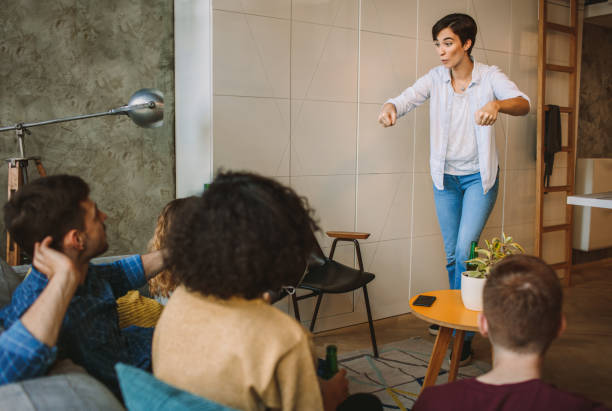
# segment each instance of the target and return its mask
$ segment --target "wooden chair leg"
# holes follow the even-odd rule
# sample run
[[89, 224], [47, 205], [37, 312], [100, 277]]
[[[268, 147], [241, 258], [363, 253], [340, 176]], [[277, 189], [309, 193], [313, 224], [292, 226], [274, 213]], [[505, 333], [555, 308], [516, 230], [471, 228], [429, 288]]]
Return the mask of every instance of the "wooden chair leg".
[[367, 314], [370, 333], [374, 357], [378, 357], [379, 355], [378, 351], [373, 323], [370, 306], [366, 284], [362, 287], [363, 289], [364, 299], [366, 307]]
[[291, 295], [293, 304], [294, 311], [294, 315], [295, 317], [298, 322], [301, 322], [297, 298], [295, 293]]
[[315, 308], [310, 327], [310, 332], [313, 332], [316, 320], [320, 306], [323, 294], [324, 293], [319, 293], [317, 299], [317, 300]]

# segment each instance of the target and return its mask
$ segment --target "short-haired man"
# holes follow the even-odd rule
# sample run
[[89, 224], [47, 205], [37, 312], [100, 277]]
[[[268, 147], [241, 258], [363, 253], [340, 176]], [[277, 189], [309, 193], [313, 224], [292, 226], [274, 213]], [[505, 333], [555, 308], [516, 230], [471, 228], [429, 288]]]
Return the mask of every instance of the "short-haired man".
[[[119, 397], [120, 393], [114, 367], [117, 362], [122, 362], [146, 369], [151, 368], [151, 345], [153, 329], [136, 327], [119, 328], [116, 300], [130, 290], [141, 287], [162, 268], [163, 259], [160, 251], [141, 256], [136, 255], [109, 264], [99, 265], [89, 264], [92, 258], [105, 252], [108, 247], [104, 222], [107, 217], [89, 197], [89, 186], [77, 176], [57, 175], [39, 179], [27, 184], [14, 194], [4, 208], [5, 226], [17, 243], [29, 254], [33, 254], [35, 244], [50, 236], [52, 240], [47, 240], [51, 246], [68, 257], [78, 273], [79, 285], [69, 305], [60, 332], [58, 342], [58, 357], [69, 358], [101, 381]], [[38, 264], [35, 258], [31, 272], [15, 291], [11, 303], [0, 311], [0, 319], [8, 328], [20, 319], [49, 286], [48, 276], [53, 275], [52, 268], [44, 264]]]
[[543, 356], [551, 343], [565, 329], [565, 319], [562, 313], [562, 290], [555, 272], [541, 260], [532, 256], [516, 255], [507, 257], [494, 267], [485, 285], [483, 297], [484, 308], [478, 319], [480, 332], [491, 340], [494, 356], [493, 370], [474, 379], [468, 379], [425, 389], [415, 404], [413, 410], [601, 410], [606, 408], [579, 396], [564, 392], [540, 380]]

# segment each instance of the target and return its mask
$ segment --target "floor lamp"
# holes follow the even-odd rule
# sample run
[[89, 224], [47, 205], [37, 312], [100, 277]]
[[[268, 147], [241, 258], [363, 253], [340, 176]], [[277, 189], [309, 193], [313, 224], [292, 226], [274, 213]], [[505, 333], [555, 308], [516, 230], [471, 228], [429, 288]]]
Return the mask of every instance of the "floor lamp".
[[[116, 108], [103, 112], [88, 114], [30, 123], [20, 123], [6, 127], [0, 127], [0, 132], [15, 130], [17, 136], [20, 156], [6, 159], [8, 166], [8, 196], [9, 200], [18, 189], [28, 182], [28, 174], [27, 169], [29, 161], [34, 161], [38, 172], [43, 177], [47, 175], [42, 163], [40, 156], [25, 156], [25, 134], [31, 134], [29, 129], [33, 127], [110, 115], [128, 115], [139, 127], [152, 128], [161, 126], [163, 122], [164, 101], [162, 91], [146, 88], [137, 91], [132, 95], [127, 105]], [[21, 261], [21, 249], [12, 239], [7, 230], [7, 239], [6, 260], [9, 265], [19, 265]]]

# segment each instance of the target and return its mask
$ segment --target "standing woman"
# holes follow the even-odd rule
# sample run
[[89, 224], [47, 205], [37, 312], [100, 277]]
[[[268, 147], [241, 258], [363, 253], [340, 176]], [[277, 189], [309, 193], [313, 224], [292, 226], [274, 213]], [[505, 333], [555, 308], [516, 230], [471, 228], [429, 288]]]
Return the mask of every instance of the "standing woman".
[[[494, 125], [499, 113], [519, 116], [529, 113], [529, 99], [497, 66], [489, 66], [475, 61], [471, 55], [477, 31], [476, 22], [467, 14], [451, 14], [439, 20], [432, 28], [433, 41], [442, 64], [432, 69], [398, 96], [386, 101], [377, 120], [385, 127], [393, 126], [398, 118], [430, 99], [430, 165], [436, 210], [444, 244], [450, 288], [459, 289], [471, 242], [478, 240], [496, 201], [499, 179], [499, 170], [495, 139]], [[467, 334], [461, 358], [462, 363], [470, 362], [471, 354], [471, 340], [474, 333]], [[437, 328], [430, 326], [430, 332], [437, 333]]]

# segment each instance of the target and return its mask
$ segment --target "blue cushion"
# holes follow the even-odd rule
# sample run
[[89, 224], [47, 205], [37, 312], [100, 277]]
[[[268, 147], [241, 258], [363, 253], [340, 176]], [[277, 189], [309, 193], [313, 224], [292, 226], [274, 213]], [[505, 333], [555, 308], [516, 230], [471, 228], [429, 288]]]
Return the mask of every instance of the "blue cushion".
[[223, 406], [206, 399], [173, 387], [159, 380], [149, 373], [140, 369], [125, 364], [119, 363], [115, 365], [121, 391], [128, 411], [181, 410], [224, 411], [235, 411], [234, 409]]

